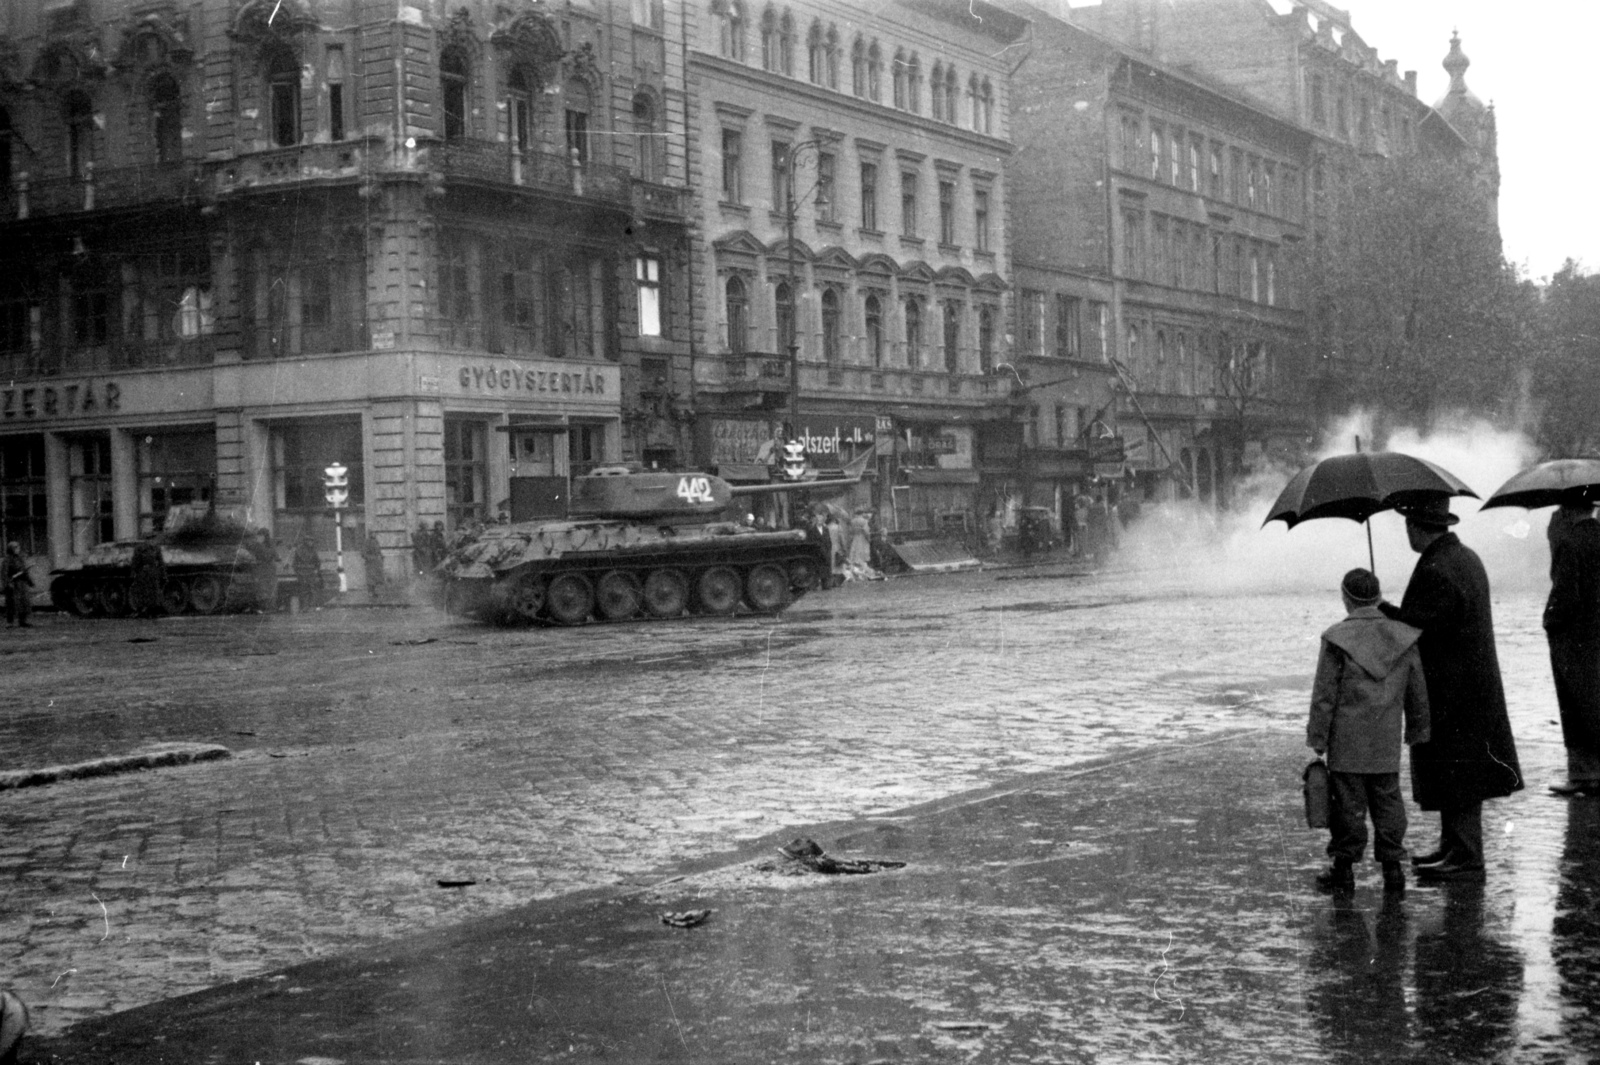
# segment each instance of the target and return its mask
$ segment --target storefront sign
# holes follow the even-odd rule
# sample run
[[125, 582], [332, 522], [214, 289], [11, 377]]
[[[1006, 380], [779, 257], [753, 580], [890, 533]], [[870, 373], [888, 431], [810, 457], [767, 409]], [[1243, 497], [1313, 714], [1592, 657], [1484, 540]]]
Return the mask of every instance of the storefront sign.
[[958, 439], [953, 435], [946, 434], [930, 436], [925, 439], [925, 453], [932, 455], [952, 455], [958, 452]]
[[798, 437], [804, 445], [809, 463], [815, 467], [834, 468], [844, 465], [876, 442], [876, 418], [867, 417], [801, 416]]
[[91, 380], [76, 384], [0, 389], [0, 420], [9, 420], [63, 417], [120, 411], [122, 387], [115, 381], [96, 382]]
[[771, 422], [764, 420], [736, 419], [718, 419], [711, 422], [709, 454], [711, 462], [716, 465], [765, 463], [768, 459], [762, 450], [773, 442], [775, 428]]
[[612, 371], [596, 367], [574, 367], [566, 369], [533, 366], [488, 363], [490, 364], [462, 366], [458, 374], [459, 387], [463, 392], [486, 393], [549, 393], [598, 396], [613, 395], [618, 390]]

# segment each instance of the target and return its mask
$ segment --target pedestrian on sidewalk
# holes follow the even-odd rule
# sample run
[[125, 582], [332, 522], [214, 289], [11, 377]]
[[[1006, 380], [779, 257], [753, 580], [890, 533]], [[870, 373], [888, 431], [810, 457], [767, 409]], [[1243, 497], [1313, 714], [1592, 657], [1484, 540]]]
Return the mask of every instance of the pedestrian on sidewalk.
[[1552, 585], [1543, 614], [1567, 760], [1566, 781], [1549, 787], [1556, 795], [1600, 794], [1600, 523], [1592, 518], [1593, 502], [1580, 490], [1562, 501], [1549, 526]]
[[1430, 739], [1411, 749], [1413, 797], [1423, 810], [1440, 812], [1440, 842], [1434, 851], [1411, 858], [1420, 875], [1430, 880], [1481, 879], [1484, 874], [1482, 803], [1488, 799], [1507, 796], [1524, 787], [1508, 716], [1494, 639], [1489, 583], [1481, 559], [1449, 530], [1459, 519], [1449, 512], [1448, 498], [1440, 493], [1396, 508], [1405, 516], [1409, 543], [1419, 557], [1399, 607], [1381, 602], [1383, 614], [1422, 630], [1418, 645], [1429, 689]]
[[5, 608], [8, 628], [13, 624], [21, 627], [32, 627], [29, 619], [31, 612], [31, 594], [34, 583], [26, 560], [18, 542], [13, 541], [7, 544], [3, 561], [0, 565], [0, 578], [4, 583]]
[[1345, 574], [1340, 588], [1347, 617], [1323, 632], [1307, 728], [1307, 743], [1319, 757], [1326, 756], [1330, 780], [1330, 868], [1317, 877], [1317, 887], [1333, 891], [1354, 889], [1353, 865], [1362, 858], [1368, 840], [1366, 820], [1370, 811], [1374, 840], [1374, 859], [1381, 864], [1385, 892], [1402, 892], [1406, 882], [1402, 865], [1407, 818], [1399, 780], [1401, 746], [1427, 741], [1429, 732], [1428, 696], [1418, 647], [1421, 631], [1380, 613], [1381, 588], [1375, 574], [1359, 567]]

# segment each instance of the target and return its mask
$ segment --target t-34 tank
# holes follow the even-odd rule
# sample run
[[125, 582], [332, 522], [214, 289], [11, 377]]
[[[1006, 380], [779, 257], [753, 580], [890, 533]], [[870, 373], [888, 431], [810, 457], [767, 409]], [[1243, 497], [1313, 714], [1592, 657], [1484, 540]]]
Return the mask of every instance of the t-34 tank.
[[218, 509], [202, 504], [186, 504], [168, 510], [164, 531], [148, 539], [102, 543], [51, 574], [50, 596], [56, 607], [83, 616], [124, 616], [136, 608], [135, 555], [147, 544], [158, 547], [165, 575], [161, 588], [162, 612], [212, 614], [227, 607], [259, 606], [270, 609], [275, 605], [276, 562], [268, 546], [229, 508]]
[[696, 473], [632, 473], [618, 470], [573, 478], [569, 518], [488, 526], [453, 549], [439, 568], [448, 610], [498, 622], [545, 621], [571, 625], [591, 621], [621, 621], [637, 617], [670, 618], [691, 614], [730, 615], [742, 609], [765, 613], [778, 612], [823, 580], [829, 570], [826, 549], [797, 530], [765, 531], [722, 518], [734, 496], [773, 489], [766, 486], [736, 489], [717, 477]]

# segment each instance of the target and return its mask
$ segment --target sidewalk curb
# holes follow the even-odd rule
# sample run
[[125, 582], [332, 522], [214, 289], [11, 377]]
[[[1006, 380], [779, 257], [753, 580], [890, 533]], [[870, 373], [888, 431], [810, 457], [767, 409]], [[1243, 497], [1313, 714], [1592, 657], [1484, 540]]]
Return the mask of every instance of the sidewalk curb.
[[232, 757], [232, 750], [215, 744], [174, 743], [156, 745], [139, 751], [76, 763], [20, 770], [0, 771], [0, 791], [52, 784], [69, 780], [84, 779], [134, 771], [184, 765]]

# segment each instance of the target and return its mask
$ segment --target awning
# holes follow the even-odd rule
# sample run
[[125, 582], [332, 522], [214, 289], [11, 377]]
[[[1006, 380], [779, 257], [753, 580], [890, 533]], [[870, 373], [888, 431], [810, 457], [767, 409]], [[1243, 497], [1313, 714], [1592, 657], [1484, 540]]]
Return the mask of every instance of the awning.
[[980, 476], [974, 469], [910, 468], [903, 471], [909, 484], [975, 485], [980, 483]]
[[922, 540], [891, 543], [887, 547], [913, 571], [918, 573], [945, 572], [981, 568], [981, 564], [961, 542], [956, 540]]
[[743, 463], [724, 463], [716, 467], [717, 476], [731, 483], [767, 483], [771, 481], [770, 468], [766, 464]]

